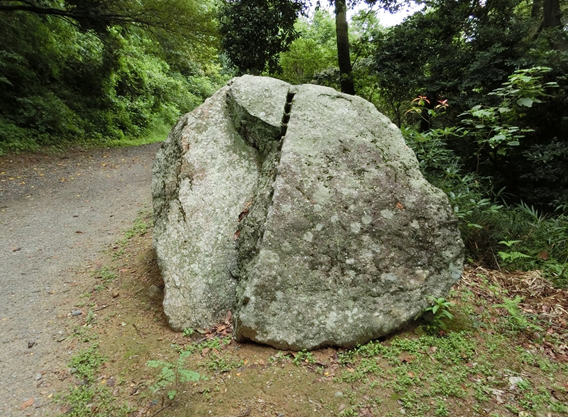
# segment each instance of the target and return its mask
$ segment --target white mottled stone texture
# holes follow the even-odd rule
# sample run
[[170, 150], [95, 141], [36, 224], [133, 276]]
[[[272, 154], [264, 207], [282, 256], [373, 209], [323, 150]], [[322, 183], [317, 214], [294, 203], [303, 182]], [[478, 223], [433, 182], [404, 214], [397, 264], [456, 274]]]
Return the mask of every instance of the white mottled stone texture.
[[245, 76], [233, 80], [199, 108], [180, 119], [155, 159], [153, 186], [155, 219], [154, 244], [165, 283], [164, 308], [173, 329], [210, 327], [232, 310], [237, 340], [264, 343], [279, 349], [301, 350], [329, 346], [352, 347], [402, 328], [428, 305], [428, 296], [443, 297], [462, 274], [463, 248], [455, 218], [444, 193], [429, 184], [420, 173], [415, 155], [405, 144], [400, 131], [371, 104], [358, 97], [344, 95], [329, 88], [312, 85], [292, 86], [272, 78]]

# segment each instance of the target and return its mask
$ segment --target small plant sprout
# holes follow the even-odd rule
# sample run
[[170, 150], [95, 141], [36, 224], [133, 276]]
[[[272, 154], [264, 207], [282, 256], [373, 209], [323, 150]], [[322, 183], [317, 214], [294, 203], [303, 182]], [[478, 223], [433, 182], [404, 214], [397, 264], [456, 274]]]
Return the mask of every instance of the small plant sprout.
[[447, 318], [451, 320], [455, 317], [450, 313], [449, 310], [454, 305], [452, 302], [448, 301], [443, 297], [438, 298], [430, 297], [432, 304], [431, 306], [427, 307], [425, 311], [431, 311], [433, 315], [439, 318]]
[[454, 304], [443, 297], [435, 298], [437, 297], [429, 296], [430, 304], [424, 311], [426, 313], [430, 313], [429, 324], [429, 329], [435, 332], [446, 328], [445, 319], [451, 320], [455, 317], [449, 310]]
[[543, 330], [540, 326], [535, 325], [528, 320], [522, 310], [519, 306], [524, 297], [516, 295], [514, 299], [504, 298], [502, 303], [493, 305], [494, 308], [504, 308], [509, 314], [509, 322], [513, 331], [523, 331], [529, 329], [537, 330], [541, 331]]
[[157, 382], [151, 388], [155, 393], [161, 389], [172, 388], [167, 391], [167, 396], [171, 401], [177, 395], [179, 384], [189, 382], [196, 382], [202, 379], [201, 375], [194, 371], [186, 369], [184, 367], [185, 362], [192, 353], [190, 350], [180, 351], [178, 360], [174, 363], [158, 360], [151, 360], [147, 362], [147, 366], [155, 368], [162, 368]]
[[183, 328], [183, 335], [186, 337], [191, 337], [194, 333], [194, 329], [189, 328], [185, 328], [184, 330]]
[[305, 363], [308, 364], [312, 364], [316, 362], [316, 359], [314, 355], [310, 352], [306, 350], [302, 350], [302, 351], [297, 352], [292, 361], [294, 364], [298, 366]]

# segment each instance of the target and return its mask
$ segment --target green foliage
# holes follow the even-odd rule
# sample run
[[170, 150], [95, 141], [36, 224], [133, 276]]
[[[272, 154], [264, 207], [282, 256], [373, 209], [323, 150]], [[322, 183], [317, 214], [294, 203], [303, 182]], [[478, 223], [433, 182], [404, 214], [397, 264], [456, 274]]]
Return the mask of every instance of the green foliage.
[[119, 257], [123, 254], [128, 243], [133, 237], [138, 236], [142, 236], [146, 234], [148, 229], [153, 225], [150, 212], [143, 210], [139, 212], [137, 217], [134, 221], [133, 226], [124, 232], [124, 238], [120, 239], [116, 242], [117, 244], [114, 248], [113, 259], [117, 259]]
[[136, 236], [144, 236], [148, 231], [148, 229], [152, 227], [153, 223], [150, 212], [146, 211], [140, 211], [137, 216], [132, 227], [125, 231], [124, 235], [127, 240], [131, 239]]
[[443, 297], [435, 298], [437, 297], [430, 297], [430, 305], [423, 311], [426, 313], [425, 318], [429, 322], [428, 329], [431, 333], [435, 333], [439, 331], [448, 328], [444, 320], [454, 320], [454, 315], [450, 311], [450, 309], [454, 304]]
[[499, 155], [503, 156], [507, 153], [508, 147], [519, 146], [521, 139], [533, 129], [523, 129], [515, 125], [520, 123], [527, 109], [532, 107], [533, 103], [542, 103], [541, 98], [546, 96], [545, 87], [558, 87], [558, 83], [550, 82], [543, 86], [542, 79], [543, 74], [552, 70], [546, 67], [533, 67], [533, 68], [515, 71], [501, 87], [493, 90], [489, 95], [499, 96], [501, 100], [497, 106], [487, 106], [477, 105], [460, 115], [467, 117], [462, 122], [473, 130], [467, 133], [472, 136], [477, 143], [476, 153], [478, 166], [486, 161], [481, 160], [483, 150], [493, 163], [497, 163]]
[[[531, 257], [520, 252], [514, 251], [505, 252], [499, 251], [498, 254], [503, 261], [507, 263], [515, 262], [516, 260], [529, 258]], [[520, 243], [520, 240], [513, 240], [511, 241], [500, 241], [499, 244], [503, 244], [509, 248], [512, 248], [516, 243]]]
[[83, 32], [92, 32], [103, 38], [109, 27], [118, 26], [126, 28], [144, 28], [154, 39], [160, 39], [166, 35], [170, 38], [174, 38], [180, 43], [180, 47], [191, 45], [195, 48], [204, 48], [213, 41], [214, 33], [214, 27], [211, 20], [213, 16], [213, 5], [211, 1], [171, 0], [164, 1], [148, 0], [107, 0], [103, 2], [96, 0], [79, 0], [45, 1], [31, 0], [29, 1], [18, 1], [0, 4], [0, 13], [8, 15], [26, 15], [49, 19], [57, 19], [71, 23]]
[[294, 359], [292, 361], [295, 365], [299, 365], [307, 363], [308, 364], [312, 364], [316, 362], [315, 357], [312, 353], [306, 350], [303, 350], [298, 352], [294, 355]]
[[504, 267], [521, 270], [541, 269], [546, 277], [559, 286], [564, 287], [568, 284], [568, 216], [564, 214], [546, 216], [538, 212], [535, 208], [523, 203], [507, 211], [512, 218], [503, 225], [503, 235], [512, 240], [503, 240], [498, 243], [506, 247], [498, 253]]
[[99, 368], [106, 360], [99, 352], [97, 345], [94, 345], [72, 357], [69, 365], [71, 372], [86, 383], [93, 383], [95, 380], [95, 375]]
[[117, 277], [116, 272], [107, 266], [104, 266], [98, 270], [93, 271], [93, 276], [98, 279], [100, 279], [100, 283], [94, 286], [95, 291], [100, 291], [108, 287], [110, 283], [114, 281]]
[[464, 332], [449, 332], [443, 337], [425, 335], [418, 338], [396, 337], [388, 342], [381, 343], [374, 341], [339, 354], [339, 362], [349, 369], [340, 376], [339, 381], [350, 383], [367, 380], [378, 376], [385, 387], [391, 388], [394, 392], [392, 399], [401, 400], [407, 411], [420, 402], [416, 394], [416, 387], [420, 387], [421, 396], [425, 398], [453, 397], [463, 398], [466, 394], [462, 385], [467, 384], [467, 371], [463, 366], [474, 357], [482, 362], [488, 359], [476, 356], [477, 342], [471, 335]]
[[61, 147], [71, 143], [80, 144], [127, 139], [146, 135], [165, 125], [171, 126], [179, 115], [196, 107], [226, 80], [220, 74], [220, 66], [215, 64], [215, 50], [211, 48], [215, 41], [213, 13], [210, 2], [173, 0], [166, 2], [128, 1], [98, 2], [81, 2], [80, 6], [64, 2], [50, 4], [33, 1], [20, 4], [21, 8], [8, 11], [0, 4], [0, 83], [3, 92], [0, 98], [0, 153], [29, 150], [33, 151], [43, 146]]
[[520, 295], [516, 295], [514, 299], [504, 298], [503, 303], [499, 304], [493, 305], [493, 307], [498, 308], [502, 308], [506, 310], [509, 314], [509, 322], [511, 326], [511, 330], [516, 331], [524, 331], [530, 329], [542, 331], [543, 330], [540, 326], [535, 325], [528, 320], [523, 312], [519, 306], [523, 299]]
[[[127, 406], [117, 404], [115, 399], [110, 391], [106, 386], [88, 385], [80, 385], [75, 387], [63, 398], [56, 399], [56, 401], [67, 404], [70, 408], [65, 415], [71, 417], [105, 417], [109, 416], [118, 417], [125, 417], [131, 415], [132, 410]], [[96, 403], [96, 407], [92, 406]]]
[[355, 417], [359, 414], [355, 410], [350, 408], [345, 408], [347, 409], [342, 410], [339, 415], [342, 417]]
[[456, 127], [450, 127], [443, 129], [434, 129], [422, 134], [413, 129], [404, 129], [403, 131], [406, 142], [414, 151], [419, 161], [421, 171], [430, 182], [447, 193], [452, 207], [459, 220], [459, 226], [467, 248], [477, 245], [479, 230], [483, 229], [484, 217], [488, 215], [495, 215], [501, 211], [502, 206], [491, 201], [491, 188], [488, 180], [477, 175], [464, 173], [463, 161], [447, 145], [447, 141], [461, 138], [465, 133], [463, 129]]
[[[568, 91], [568, 56], [562, 48], [558, 50], [545, 31], [541, 31], [542, 16], [539, 12], [540, 2], [531, 8], [519, 0], [498, 0], [485, 4], [473, 4], [463, 1], [434, 0], [428, 3], [427, 10], [415, 14], [396, 27], [377, 34], [374, 39], [374, 67], [377, 77], [366, 82], [378, 85], [377, 97], [372, 101], [399, 126], [421, 124], [417, 128], [422, 134], [435, 127], [460, 126], [459, 115], [464, 114], [469, 122], [460, 140], [448, 140], [446, 145], [462, 158], [464, 174], [475, 173], [491, 180], [494, 189], [507, 188], [502, 197], [509, 203], [525, 202], [548, 211], [568, 202], [568, 142], [564, 141], [568, 123], [568, 108], [565, 104]], [[416, 96], [428, 97], [430, 103], [420, 115], [406, 112], [409, 102]], [[440, 99], [450, 104], [448, 111], [435, 121], [429, 119], [429, 113]]]
[[318, 9], [310, 19], [304, 18], [300, 18], [295, 27], [299, 35], [290, 45], [288, 50], [280, 54], [280, 64], [281, 70], [277, 75], [282, 79], [293, 84], [309, 83], [317, 74], [329, 69], [337, 67], [336, 39], [334, 17], [325, 9]]
[[[473, 128], [469, 130], [461, 126], [433, 129], [420, 133], [413, 129], [403, 130], [407, 143], [416, 153], [423, 173], [429, 181], [446, 192], [459, 222], [461, 232], [470, 259], [492, 266], [502, 265], [508, 268], [527, 269], [542, 269], [545, 275], [560, 287], [568, 284], [568, 231], [567, 218], [564, 213], [546, 215], [537, 209], [522, 202], [514, 205], [497, 203], [512, 197], [505, 186], [495, 190], [498, 182], [494, 176], [481, 176], [480, 171], [489, 172], [482, 167], [487, 164], [506, 163], [501, 158], [508, 157], [519, 144], [511, 143], [514, 133], [520, 131], [513, 124], [520, 125], [523, 115], [533, 113], [535, 106], [527, 107], [528, 101], [517, 102], [522, 99], [530, 99], [532, 103], [547, 103], [546, 87], [541, 78], [548, 68], [516, 71], [502, 88], [494, 90], [494, 95], [500, 97], [499, 105], [486, 109], [476, 106], [464, 114], [471, 116], [467, 121]], [[475, 172], [466, 172], [472, 156], [461, 157], [454, 149], [456, 143], [471, 142], [472, 137], [477, 145], [473, 149]], [[422, 116], [426, 97], [419, 97], [410, 111]], [[439, 115], [435, 109], [425, 109], [431, 120], [435, 120]], [[548, 87], [554, 87], [555, 83], [549, 82]]]
[[[100, 353], [97, 345], [93, 345], [73, 356], [69, 364], [71, 372], [79, 379], [80, 383], [73, 385], [65, 395], [55, 397], [56, 401], [68, 405], [69, 409], [66, 415], [73, 417], [104, 417], [110, 415], [120, 417], [126, 417], [131, 410], [128, 407], [117, 404], [115, 399], [109, 391], [107, 387], [97, 383], [96, 376], [101, 366], [106, 360]], [[92, 406], [96, 403], [96, 407]]]
[[222, 37], [223, 48], [228, 57], [241, 73], [249, 73], [260, 74], [266, 70], [270, 73], [275, 73], [279, 67], [279, 53], [287, 50], [292, 42], [298, 36], [294, 26], [296, 19], [304, 6], [302, 2], [297, 0], [227, 0], [222, 2], [219, 15], [220, 26], [219, 30]]
[[221, 373], [229, 372], [231, 370], [239, 368], [243, 366], [243, 360], [238, 361], [232, 360], [228, 360], [219, 355], [215, 354], [216, 353], [211, 353], [208, 358], [208, 360], [205, 366], [210, 370]]
[[[198, 343], [194, 343], [187, 346], [183, 350], [180, 346], [176, 349], [181, 353], [184, 350], [191, 353], [200, 352], [202, 355], [205, 352], [220, 350], [231, 343], [232, 338], [230, 337], [221, 338], [215, 337], [213, 338], [203, 340]], [[202, 331], [198, 330], [196, 331], [202, 333]]]
[[173, 400], [177, 394], [180, 384], [188, 382], [197, 382], [202, 378], [199, 373], [184, 368], [185, 362], [192, 352], [187, 350], [182, 350], [179, 354], [177, 361], [173, 363], [167, 361], [157, 360], [151, 360], [147, 362], [147, 366], [154, 368], [161, 368], [157, 382], [150, 388], [155, 392], [161, 390], [170, 388], [167, 392], [167, 397], [171, 400]]
[[436, 416], [445, 417], [449, 416], [450, 414], [447, 406], [445, 402], [439, 399], [436, 403], [436, 407], [435, 414]]
[[108, 283], [114, 281], [116, 278], [116, 272], [107, 266], [103, 266], [100, 270], [96, 271], [95, 276], [96, 278], [100, 278], [104, 283]]

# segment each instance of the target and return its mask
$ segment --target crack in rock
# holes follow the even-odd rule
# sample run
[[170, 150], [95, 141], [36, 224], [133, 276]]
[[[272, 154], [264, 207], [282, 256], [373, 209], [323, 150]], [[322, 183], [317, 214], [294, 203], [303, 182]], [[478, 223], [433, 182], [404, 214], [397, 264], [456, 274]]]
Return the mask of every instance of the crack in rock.
[[[233, 80], [188, 116], [182, 129], [178, 124], [156, 157], [153, 190], [156, 220], [155, 247], [165, 283], [164, 310], [173, 329], [210, 327], [224, 318], [227, 310], [232, 310], [236, 340], [264, 343], [279, 349], [301, 350], [330, 346], [352, 347], [400, 329], [427, 306], [429, 296], [443, 297], [460, 277], [463, 263], [463, 250], [456, 219], [444, 193], [429, 184], [420, 173], [415, 155], [406, 146], [399, 130], [371, 104], [358, 97], [344, 95], [326, 87], [311, 85], [294, 86], [266, 77], [244, 76]], [[186, 218], [177, 214], [171, 190], [176, 190]], [[174, 175], [179, 165], [181, 174]]]

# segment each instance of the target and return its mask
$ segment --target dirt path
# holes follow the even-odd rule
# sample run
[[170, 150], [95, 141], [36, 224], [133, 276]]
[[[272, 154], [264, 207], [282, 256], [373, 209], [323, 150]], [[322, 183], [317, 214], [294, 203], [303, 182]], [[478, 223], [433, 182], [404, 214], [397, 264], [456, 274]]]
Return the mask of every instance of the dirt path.
[[100, 256], [100, 250], [116, 241], [123, 230], [129, 227], [139, 211], [150, 210], [150, 187], [152, 162], [159, 145], [153, 144], [134, 148], [102, 149], [69, 153], [65, 155], [1, 157], [0, 163], [0, 415], [5, 417], [55, 415], [59, 410], [52, 401], [52, 388], [70, 358], [62, 342], [72, 327], [70, 320], [75, 309], [72, 298], [81, 286], [76, 271]]

